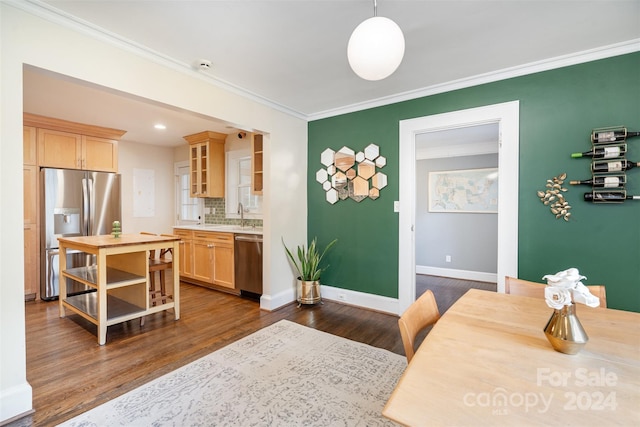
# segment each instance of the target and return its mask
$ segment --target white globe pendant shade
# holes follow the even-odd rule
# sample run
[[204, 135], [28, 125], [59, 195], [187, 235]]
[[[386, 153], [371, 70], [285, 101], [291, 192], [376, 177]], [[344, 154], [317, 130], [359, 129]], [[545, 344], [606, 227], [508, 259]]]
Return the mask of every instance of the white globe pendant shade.
[[357, 75], [364, 79], [374, 81], [386, 78], [396, 70], [402, 61], [405, 47], [404, 37], [402, 31], [398, 25], [388, 18], [375, 16], [360, 23], [353, 32], [349, 40], [347, 53], [350, 66]]

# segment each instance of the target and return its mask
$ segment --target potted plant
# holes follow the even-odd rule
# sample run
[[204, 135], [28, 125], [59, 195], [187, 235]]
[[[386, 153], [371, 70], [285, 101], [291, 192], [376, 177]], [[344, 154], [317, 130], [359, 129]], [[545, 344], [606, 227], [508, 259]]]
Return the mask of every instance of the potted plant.
[[328, 244], [320, 254], [317, 245], [317, 238], [314, 238], [306, 250], [304, 246], [297, 246], [296, 257], [287, 247], [283, 239], [283, 244], [287, 254], [298, 275], [297, 280], [297, 300], [299, 304], [313, 304], [321, 302], [320, 285], [320, 279], [321, 273], [327, 269], [329, 265], [322, 267], [320, 265], [322, 260], [327, 251], [338, 241], [335, 239]]

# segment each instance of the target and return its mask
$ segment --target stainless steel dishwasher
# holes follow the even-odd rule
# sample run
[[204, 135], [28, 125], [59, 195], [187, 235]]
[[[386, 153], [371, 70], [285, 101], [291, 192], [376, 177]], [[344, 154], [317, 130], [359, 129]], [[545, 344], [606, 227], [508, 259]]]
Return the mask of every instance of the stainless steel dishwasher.
[[240, 290], [242, 295], [253, 298], [258, 298], [262, 293], [263, 263], [263, 240], [261, 235], [253, 234], [235, 234], [235, 248], [234, 259], [235, 281], [236, 289]]

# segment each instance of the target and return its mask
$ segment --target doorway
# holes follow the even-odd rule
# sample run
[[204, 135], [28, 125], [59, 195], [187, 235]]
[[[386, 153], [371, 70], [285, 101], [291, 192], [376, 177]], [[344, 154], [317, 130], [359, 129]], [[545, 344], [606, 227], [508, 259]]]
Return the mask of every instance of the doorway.
[[498, 215], [497, 288], [498, 292], [504, 292], [504, 276], [509, 275], [517, 276], [518, 223], [519, 101], [505, 103], [400, 121], [399, 150], [400, 157], [399, 202], [399, 267], [398, 288], [399, 313], [403, 312], [415, 300], [416, 282], [415, 226], [416, 222], [416, 140], [419, 135], [431, 132], [465, 128], [494, 123], [498, 125], [499, 132], [498, 153], [498, 168], [500, 179], [498, 194]]

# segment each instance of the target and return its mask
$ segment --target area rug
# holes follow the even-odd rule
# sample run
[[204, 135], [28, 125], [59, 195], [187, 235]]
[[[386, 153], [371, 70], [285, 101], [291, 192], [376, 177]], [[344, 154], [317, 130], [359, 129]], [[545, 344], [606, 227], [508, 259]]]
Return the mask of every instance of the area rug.
[[384, 406], [406, 366], [406, 359], [389, 351], [346, 339], [288, 321], [281, 320], [225, 347], [61, 424], [63, 426], [307, 426], [391, 426], [395, 424], [380, 415]]

